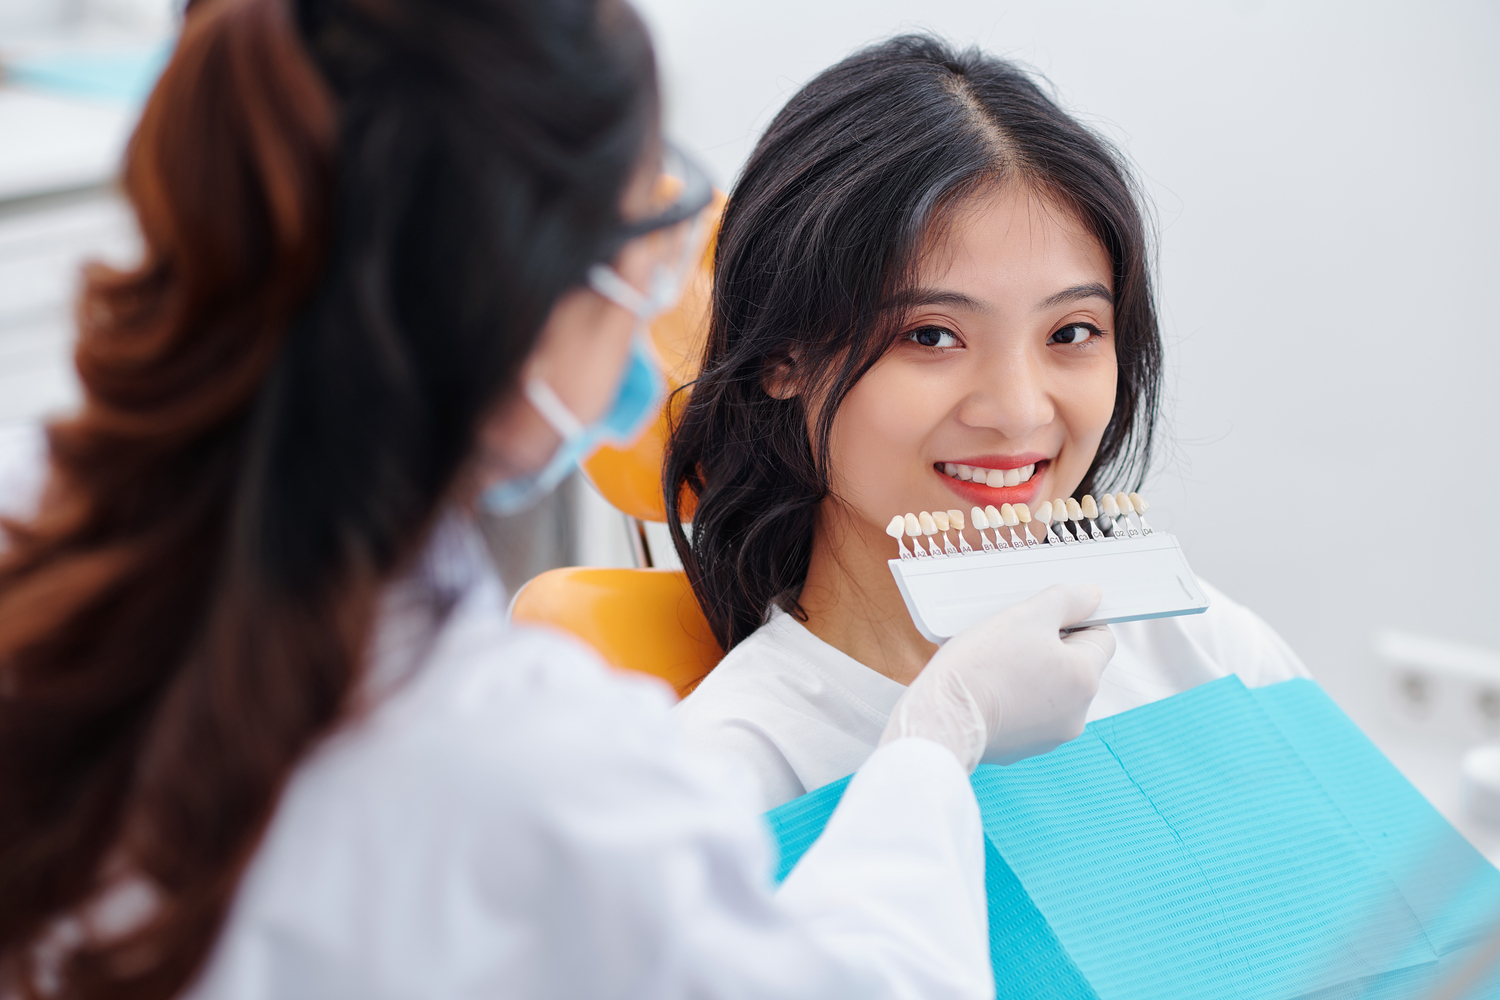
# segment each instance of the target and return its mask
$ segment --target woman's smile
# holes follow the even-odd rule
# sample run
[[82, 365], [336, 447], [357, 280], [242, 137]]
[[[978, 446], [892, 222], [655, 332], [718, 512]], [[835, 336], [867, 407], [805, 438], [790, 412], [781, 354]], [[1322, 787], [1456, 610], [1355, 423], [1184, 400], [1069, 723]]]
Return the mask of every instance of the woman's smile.
[[1052, 458], [1034, 453], [1013, 456], [986, 455], [951, 461], [934, 463], [933, 469], [941, 478], [945, 487], [968, 504], [980, 506], [1022, 503], [1031, 504], [1044, 497], [1041, 491]]

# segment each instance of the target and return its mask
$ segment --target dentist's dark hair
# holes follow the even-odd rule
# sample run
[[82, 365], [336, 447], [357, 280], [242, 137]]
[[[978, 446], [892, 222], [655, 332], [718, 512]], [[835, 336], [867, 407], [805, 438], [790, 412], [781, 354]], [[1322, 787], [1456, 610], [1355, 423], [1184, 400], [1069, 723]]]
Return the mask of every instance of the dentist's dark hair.
[[[829, 439], [836, 411], [851, 388], [893, 343], [904, 317], [894, 305], [911, 286], [920, 251], [967, 195], [996, 184], [1024, 184], [1076, 214], [1113, 263], [1118, 380], [1115, 410], [1080, 490], [1137, 486], [1147, 470], [1160, 390], [1161, 348], [1151, 284], [1146, 224], [1130, 169], [1109, 143], [1061, 110], [1023, 69], [973, 48], [959, 53], [932, 37], [903, 35], [856, 53], [812, 79], [777, 115], [753, 152], [729, 200], [717, 239], [710, 329], [700, 375], [690, 387], [669, 445], [664, 481], [673, 538], [699, 602], [723, 648], [730, 649], [762, 625], [773, 603], [797, 615], [821, 503], [829, 494]], [[766, 377], [780, 368], [795, 387], [795, 396], [781, 400], [767, 393]], [[692, 504], [690, 539], [678, 522]], [[817, 401], [817, 418], [809, 435], [809, 400]]]
[[[647, 33], [623, 0], [299, 0], [202, 0], [188, 9], [180, 39], [131, 142], [122, 177], [145, 243], [142, 263], [125, 271], [91, 267], [81, 299], [76, 363], [84, 394], [81, 411], [49, 426], [50, 475], [36, 516], [4, 523], [0, 544], [0, 995], [162, 999], [180, 994], [204, 963], [290, 773], [313, 744], [353, 709], [381, 586], [410, 563], [468, 467], [481, 419], [508, 396], [554, 302], [618, 243], [620, 198], [658, 128], [655, 71]], [[87, 915], [116, 888], [147, 902], [134, 925], [94, 938]]]

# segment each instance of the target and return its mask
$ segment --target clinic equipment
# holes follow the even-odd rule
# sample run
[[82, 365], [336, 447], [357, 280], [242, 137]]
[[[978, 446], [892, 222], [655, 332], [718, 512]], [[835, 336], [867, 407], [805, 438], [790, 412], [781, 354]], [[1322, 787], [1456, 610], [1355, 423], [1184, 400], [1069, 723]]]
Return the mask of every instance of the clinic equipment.
[[[1004, 767], [980, 766], [972, 777], [984, 828], [992, 964], [999, 998], [1045, 997], [1093, 1000], [1176, 997], [1427, 997], [1477, 962], [1500, 923], [1500, 875], [1405, 779], [1314, 682], [1300, 678], [1253, 690], [1232, 675], [1169, 698], [1089, 724], [1082, 736], [1047, 754]], [[778, 878], [784, 878], [821, 831], [842, 793], [845, 778], [766, 814], [781, 850]], [[1500, 996], [1500, 973], [1492, 966], [1462, 997]]]
[[974, 624], [1055, 584], [1098, 584], [1105, 591], [1098, 612], [1077, 627], [1205, 612], [1210, 603], [1173, 536], [1153, 530], [1143, 517], [1148, 503], [1136, 493], [1120, 493], [1096, 501], [1092, 496], [1041, 503], [1034, 515], [1025, 503], [972, 508], [967, 523], [978, 534], [978, 549], [963, 534], [967, 522], [961, 509], [894, 516], [885, 530], [898, 544], [900, 557], [888, 563], [914, 623], [926, 639], [939, 644]]

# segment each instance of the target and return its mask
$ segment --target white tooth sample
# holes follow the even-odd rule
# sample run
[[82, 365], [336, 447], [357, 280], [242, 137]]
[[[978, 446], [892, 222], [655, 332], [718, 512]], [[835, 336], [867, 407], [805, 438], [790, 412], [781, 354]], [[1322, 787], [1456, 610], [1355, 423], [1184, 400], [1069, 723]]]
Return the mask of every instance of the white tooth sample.
[[[958, 553], [967, 554], [973, 551], [963, 534], [963, 530], [965, 526], [965, 518], [962, 511], [958, 509], [951, 509], [945, 512], [950, 526], [958, 533]], [[945, 534], [945, 544], [948, 536]]]
[[1113, 519], [1120, 516], [1120, 512], [1118, 504], [1114, 496], [1106, 493], [1102, 497], [1100, 504], [1104, 516]]
[[1116, 504], [1124, 514], [1128, 514], [1134, 511], [1134, 507], [1129, 495], [1122, 491], [1115, 495]]
[[1131, 492], [1129, 496], [1132, 502], [1140, 526], [1140, 530], [1143, 535], [1149, 535], [1155, 533], [1145, 518], [1144, 513], [1148, 506], [1147, 501], [1137, 493]]
[[907, 513], [904, 517], [904, 525], [907, 536], [915, 538], [921, 535], [922, 531], [920, 523], [916, 515], [912, 513]]
[[927, 511], [923, 511], [918, 514], [919, 524], [923, 535], [933, 535], [939, 530], [931, 514]]
[[1008, 487], [1015, 486], [1021, 482], [1020, 469], [1008, 469], [1003, 474], [1003, 484]]
[[1043, 525], [1049, 525], [1052, 520], [1052, 514], [1053, 504], [1049, 501], [1043, 501], [1039, 506], [1035, 515], [1036, 519]]
[[952, 463], [943, 463], [943, 469], [945, 474], [951, 477], [956, 477], [958, 470], [956, 465]]
[[[999, 487], [1004, 485], [1004, 473], [999, 470], [988, 470], [986, 474], [986, 484], [992, 487]], [[976, 470], [976, 480], [977, 475], [980, 470]]]
[[949, 555], [955, 555], [960, 554], [960, 550], [954, 546], [948, 534], [951, 524], [950, 517], [946, 511], [933, 511], [932, 516], [933, 520], [942, 534], [944, 554]]
[[1084, 515], [1080, 505], [1076, 499], [1070, 497], [1065, 500], [1067, 516], [1070, 521], [1079, 521]]
[[1020, 522], [1017, 513], [1013, 505], [1007, 503], [1001, 506], [1001, 514], [1004, 524], [1008, 527], [1016, 527]]
[[1080, 505], [1080, 509], [1083, 516], [1092, 519], [1099, 517], [1099, 511], [1095, 500], [1092, 495], [1085, 495]]
[[886, 529], [886, 533], [897, 540], [901, 559], [912, 559], [912, 554], [908, 549], [903, 539], [905, 531], [905, 521], [903, 516], [895, 515]]
[[1062, 498], [1053, 500], [1053, 517], [1052, 519], [1054, 523], [1061, 523], [1067, 519], [1066, 501]]
[[994, 552], [994, 547], [988, 535], [986, 535], [984, 529], [991, 526], [985, 511], [976, 506], [971, 509], [969, 517], [972, 525], [978, 531], [983, 551], [988, 552]]
[[958, 479], [962, 481], [971, 481], [974, 477], [974, 471], [971, 467], [964, 465], [958, 465], [956, 474]]

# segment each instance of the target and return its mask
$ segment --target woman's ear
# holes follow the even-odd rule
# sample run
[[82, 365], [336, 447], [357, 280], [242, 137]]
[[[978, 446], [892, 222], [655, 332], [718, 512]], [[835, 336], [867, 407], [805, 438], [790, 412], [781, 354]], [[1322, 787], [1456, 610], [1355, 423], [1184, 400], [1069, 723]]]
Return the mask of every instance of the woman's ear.
[[784, 354], [775, 358], [767, 365], [762, 380], [762, 387], [767, 394], [776, 399], [785, 400], [797, 396], [799, 392], [796, 375], [796, 358], [791, 354]]

